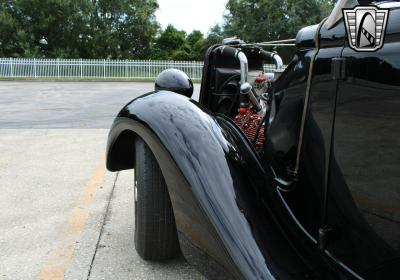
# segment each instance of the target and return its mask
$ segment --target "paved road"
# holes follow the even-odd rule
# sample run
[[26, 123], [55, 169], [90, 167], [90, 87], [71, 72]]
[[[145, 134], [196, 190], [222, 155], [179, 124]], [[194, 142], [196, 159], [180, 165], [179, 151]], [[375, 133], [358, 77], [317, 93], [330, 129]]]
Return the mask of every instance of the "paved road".
[[115, 173], [106, 172], [104, 165], [104, 156], [107, 134], [113, 118], [121, 107], [136, 96], [151, 90], [153, 84], [117, 82], [104, 83], [90, 82], [0, 82], [0, 263], [0, 279], [202, 279], [201, 275], [182, 258], [162, 263], [151, 263], [141, 260], [136, 253], [133, 246], [134, 216], [132, 187], [133, 171]]
[[[0, 128], [109, 128], [115, 116], [123, 106], [133, 99], [154, 89], [154, 85], [150, 83], [116, 82], [42, 82], [30, 81], [26, 82], [20, 81], [16, 82], [2, 81], [0, 84]], [[199, 91], [199, 85], [196, 83], [193, 98], [197, 100]]]

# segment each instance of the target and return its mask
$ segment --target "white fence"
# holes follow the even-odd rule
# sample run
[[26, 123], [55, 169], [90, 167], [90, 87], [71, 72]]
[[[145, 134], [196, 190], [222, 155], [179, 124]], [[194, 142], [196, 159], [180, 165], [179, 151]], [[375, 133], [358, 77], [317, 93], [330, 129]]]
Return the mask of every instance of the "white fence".
[[[165, 61], [143, 60], [99, 60], [77, 59], [35, 59], [13, 58], [0, 58], [0, 78], [22, 78], [45, 79], [106, 79], [104, 80], [117, 79], [148, 80], [154, 80], [161, 71], [170, 68], [175, 68], [184, 71], [188, 76], [194, 80], [200, 80], [202, 76], [203, 62], [193, 61]], [[274, 65], [265, 65], [266, 70], [274, 69]]]

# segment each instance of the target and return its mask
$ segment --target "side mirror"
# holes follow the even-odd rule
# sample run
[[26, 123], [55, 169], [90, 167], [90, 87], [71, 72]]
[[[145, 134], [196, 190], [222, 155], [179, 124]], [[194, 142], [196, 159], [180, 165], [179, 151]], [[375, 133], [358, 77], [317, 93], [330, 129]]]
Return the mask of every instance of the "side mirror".
[[190, 98], [192, 97], [194, 88], [192, 80], [183, 72], [177, 69], [168, 69], [161, 72], [156, 79], [155, 84], [155, 91], [159, 91], [163, 90], [170, 91], [183, 95]]

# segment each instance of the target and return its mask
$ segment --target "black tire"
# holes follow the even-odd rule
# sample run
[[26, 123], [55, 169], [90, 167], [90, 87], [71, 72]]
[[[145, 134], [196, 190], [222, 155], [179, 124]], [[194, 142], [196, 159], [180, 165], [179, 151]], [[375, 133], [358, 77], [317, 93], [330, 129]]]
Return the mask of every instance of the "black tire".
[[171, 202], [164, 178], [157, 162], [152, 152], [145, 142], [140, 138], [136, 136], [135, 145], [135, 246], [138, 253], [144, 260], [155, 261], [171, 259], [177, 255], [179, 251], [179, 246], [174, 216]]

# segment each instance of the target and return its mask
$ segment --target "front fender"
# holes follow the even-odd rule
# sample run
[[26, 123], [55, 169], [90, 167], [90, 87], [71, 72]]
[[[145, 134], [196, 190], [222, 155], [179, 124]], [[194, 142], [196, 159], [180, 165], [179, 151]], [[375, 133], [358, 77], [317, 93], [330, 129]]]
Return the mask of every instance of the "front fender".
[[[225, 269], [227, 278], [264, 279], [273, 279], [278, 265], [274, 265], [275, 260], [269, 259], [271, 253], [265, 250], [269, 241], [278, 245], [279, 233], [274, 236], [270, 219], [258, 202], [261, 189], [254, 186], [261, 186], [265, 189], [272, 188], [267, 180], [257, 155], [251, 147], [247, 139], [227, 120], [213, 116], [204, 110], [194, 101], [174, 93], [163, 91], [148, 94], [136, 99], [124, 107], [116, 119], [110, 132], [107, 155], [107, 166], [109, 170], [115, 171], [133, 167], [134, 148], [131, 136], [140, 136], [147, 143], [157, 159], [166, 181], [173, 206], [178, 232], [185, 239], [204, 251], [216, 263]], [[265, 236], [265, 230], [270, 236]], [[183, 253], [187, 256], [190, 252]]]

